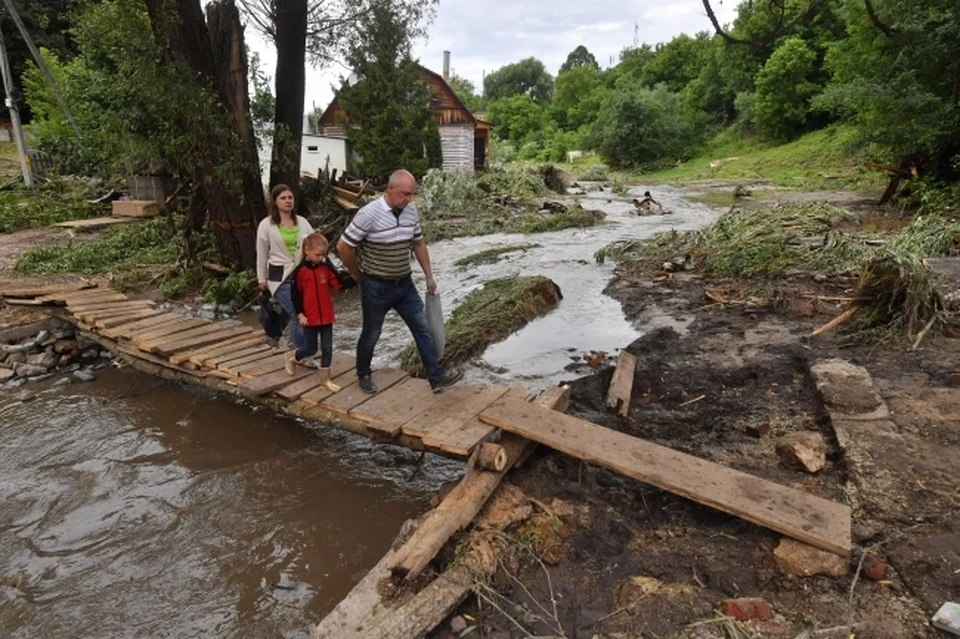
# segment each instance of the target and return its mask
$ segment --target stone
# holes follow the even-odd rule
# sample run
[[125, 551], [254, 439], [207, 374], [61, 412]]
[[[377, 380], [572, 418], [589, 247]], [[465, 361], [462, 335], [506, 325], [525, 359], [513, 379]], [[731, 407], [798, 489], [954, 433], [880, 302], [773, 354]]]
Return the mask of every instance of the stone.
[[810, 431], [802, 431], [787, 434], [778, 439], [776, 445], [776, 452], [781, 462], [785, 467], [798, 470], [803, 470], [810, 473], [815, 473], [824, 468], [826, 460], [826, 444], [824, 438], [818, 433]]
[[73, 372], [74, 377], [81, 381], [88, 382], [93, 381], [96, 379], [94, 374], [90, 370], [86, 369], [80, 369]]
[[738, 598], [736, 599], [728, 599], [721, 602], [721, 612], [725, 615], [741, 621], [758, 620], [765, 621], [772, 618], [772, 614], [769, 606], [766, 601], [760, 598]]
[[848, 560], [833, 553], [819, 549], [799, 541], [789, 538], [784, 538], [774, 551], [774, 558], [779, 567], [786, 573], [802, 577], [822, 575], [838, 578], [846, 576], [849, 572], [849, 565]]
[[466, 621], [463, 617], [458, 615], [453, 618], [450, 623], [450, 630], [456, 635], [458, 635], [466, 629], [468, 625]]
[[53, 355], [49, 355], [45, 353], [38, 353], [40, 354], [28, 355], [26, 363], [34, 366], [38, 366], [48, 370], [56, 365], [58, 359]]
[[72, 339], [60, 339], [54, 345], [54, 352], [60, 354], [72, 353], [77, 351], [78, 349], [77, 341]]
[[888, 571], [888, 564], [877, 556], [867, 554], [863, 561], [862, 568], [863, 574], [868, 578], [874, 581], [880, 581], [886, 579]]
[[28, 390], [25, 390], [18, 393], [14, 400], [24, 403], [30, 402], [36, 398], [36, 393]]
[[15, 364], [14, 370], [18, 376], [23, 378], [32, 377], [45, 374], [49, 370], [45, 367], [25, 363]]
[[10, 368], [4, 367], [0, 367], [0, 382], [3, 382], [13, 378], [16, 374], [14, 370]]

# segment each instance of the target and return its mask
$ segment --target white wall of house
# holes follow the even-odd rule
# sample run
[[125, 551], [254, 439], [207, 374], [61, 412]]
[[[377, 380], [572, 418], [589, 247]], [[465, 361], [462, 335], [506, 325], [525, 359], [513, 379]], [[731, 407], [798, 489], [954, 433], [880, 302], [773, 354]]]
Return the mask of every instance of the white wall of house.
[[327, 167], [331, 170], [337, 169], [340, 174], [346, 171], [348, 166], [348, 141], [342, 138], [337, 138], [305, 133], [302, 138], [301, 151], [301, 172], [308, 173], [315, 177]]
[[442, 169], [446, 172], [460, 172], [473, 175], [474, 171], [474, 126], [470, 124], [460, 125], [443, 125], [439, 127], [442, 149]]

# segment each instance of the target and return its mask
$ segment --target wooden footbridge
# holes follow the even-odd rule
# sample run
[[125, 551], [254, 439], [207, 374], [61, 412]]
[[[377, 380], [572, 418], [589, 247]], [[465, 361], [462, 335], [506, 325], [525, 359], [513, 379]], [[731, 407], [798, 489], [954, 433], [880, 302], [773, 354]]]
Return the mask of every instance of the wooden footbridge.
[[[371, 396], [358, 389], [352, 356], [337, 352], [332, 363], [332, 378], [342, 389], [334, 394], [322, 386], [315, 371], [304, 368], [291, 377], [284, 369], [284, 354], [268, 346], [261, 331], [232, 320], [214, 322], [160, 309], [149, 300], [133, 300], [116, 290], [88, 285], [0, 290], [7, 303], [51, 307], [51, 312], [75, 324], [82, 334], [123, 357], [133, 367], [166, 378], [242, 395], [287, 413], [369, 436], [375, 440], [467, 460], [465, 476], [440, 505], [421, 518], [411, 536], [398, 548], [389, 552], [315, 630], [314, 637], [404, 639], [431, 630], [470, 592], [471, 573], [456, 564], [413, 595], [390, 602], [384, 601], [382, 584], [411, 585], [454, 533], [468, 526], [494, 492], [504, 474], [539, 443], [774, 530], [825, 550], [847, 556], [851, 552], [850, 509], [839, 504], [563, 414], [570, 390], [557, 386], [534, 398], [524, 387], [458, 385], [435, 395], [426, 380], [412, 378], [401, 370], [379, 369], [373, 376], [381, 392]], [[632, 371], [618, 370], [613, 382], [632, 380]]]

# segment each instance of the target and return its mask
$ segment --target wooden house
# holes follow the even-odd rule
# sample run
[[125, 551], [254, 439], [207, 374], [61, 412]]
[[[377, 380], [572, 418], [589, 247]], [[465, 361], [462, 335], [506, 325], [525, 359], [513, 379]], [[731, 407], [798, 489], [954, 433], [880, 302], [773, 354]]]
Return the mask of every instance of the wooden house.
[[[491, 125], [475, 116], [456, 95], [445, 79], [448, 75], [448, 58], [445, 57], [445, 77], [421, 66], [422, 77], [429, 85], [431, 92], [429, 107], [437, 121], [442, 145], [442, 170], [471, 174], [486, 167], [489, 156]], [[349, 138], [339, 123], [340, 107], [335, 96], [318, 120], [318, 127], [321, 134], [330, 137]]]

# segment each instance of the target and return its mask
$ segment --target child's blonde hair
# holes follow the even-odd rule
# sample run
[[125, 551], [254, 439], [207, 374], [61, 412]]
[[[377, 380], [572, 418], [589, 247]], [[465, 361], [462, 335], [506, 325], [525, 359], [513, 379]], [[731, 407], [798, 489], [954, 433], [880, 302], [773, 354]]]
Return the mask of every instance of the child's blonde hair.
[[329, 249], [329, 243], [327, 239], [323, 234], [318, 233], [314, 233], [307, 236], [304, 240], [302, 249], [314, 251], [314, 250], [321, 251], [325, 254]]

